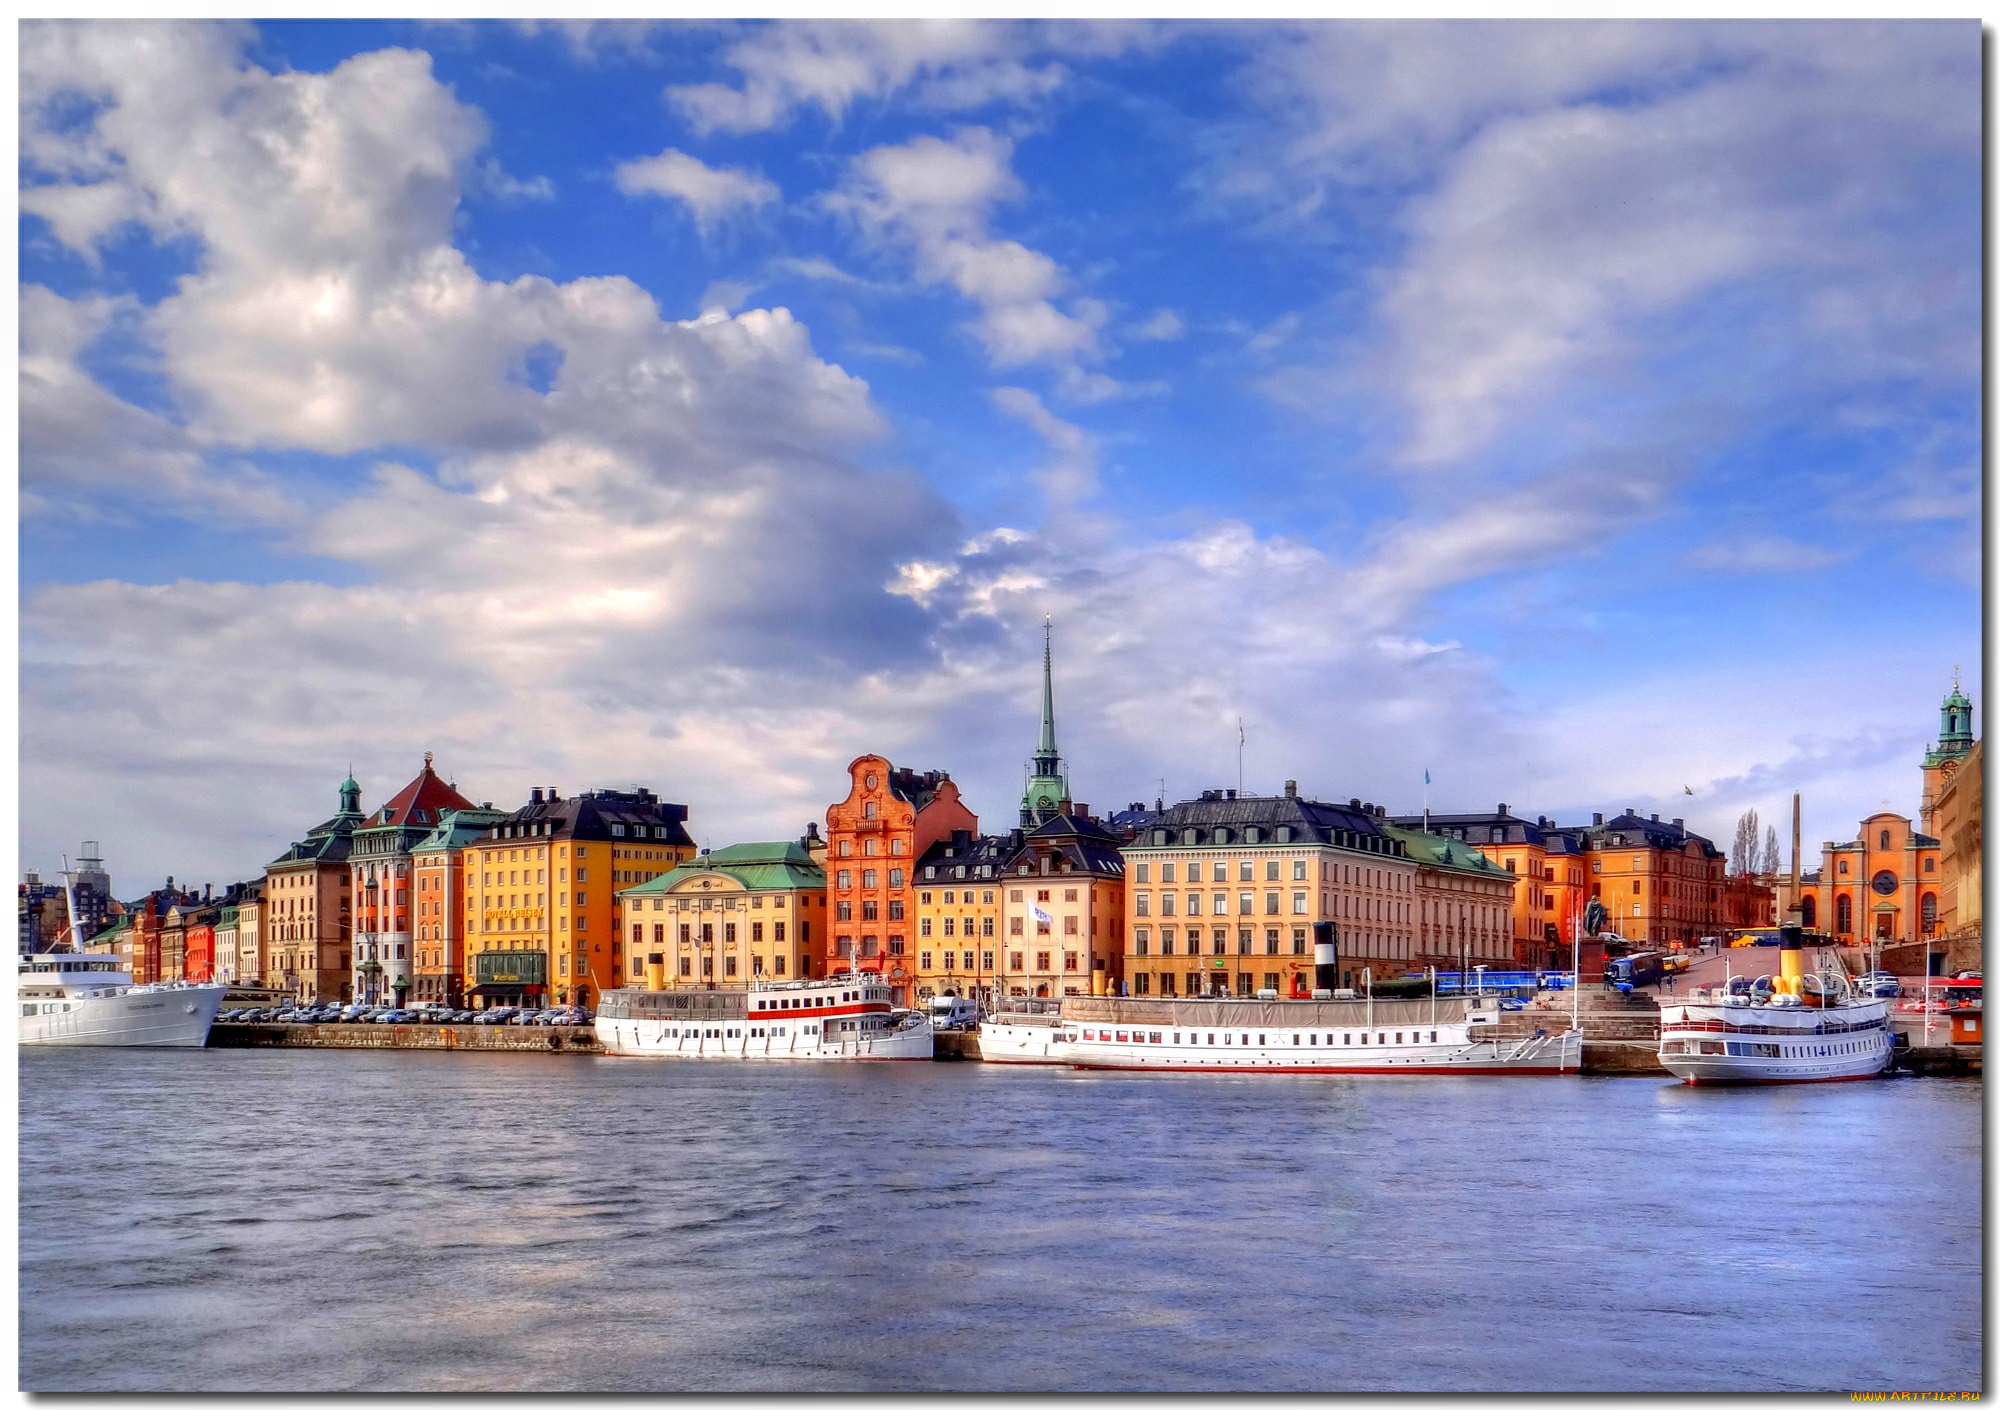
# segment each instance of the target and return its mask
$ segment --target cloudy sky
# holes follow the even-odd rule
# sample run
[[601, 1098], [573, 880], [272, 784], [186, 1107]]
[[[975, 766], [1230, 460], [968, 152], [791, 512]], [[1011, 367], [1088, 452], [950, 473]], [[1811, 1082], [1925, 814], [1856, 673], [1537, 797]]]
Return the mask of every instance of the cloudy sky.
[[1034, 737], [1042, 620], [1055, 619], [1059, 734], [1078, 797], [1104, 808], [1237, 783], [1239, 716], [1244, 785], [1421, 807], [1513, 807], [1570, 821], [1628, 806], [1685, 818], [1725, 844], [1745, 806], [1776, 818], [1803, 789], [1809, 849], [1883, 805], [1915, 811], [1918, 761], [1956, 664], [1979, 700], [1980, 30], [1977, 24], [785, 25], [766, 26], [28, 25], [21, 30], [21, 822], [24, 865], [101, 838], [119, 889], [248, 875], [330, 811], [350, 763], [373, 807], [432, 751], [469, 797], [515, 806], [529, 787], [649, 786], [689, 805], [702, 844], [795, 835], [841, 793], [856, 753], [952, 772], [985, 822], [1008, 824]]

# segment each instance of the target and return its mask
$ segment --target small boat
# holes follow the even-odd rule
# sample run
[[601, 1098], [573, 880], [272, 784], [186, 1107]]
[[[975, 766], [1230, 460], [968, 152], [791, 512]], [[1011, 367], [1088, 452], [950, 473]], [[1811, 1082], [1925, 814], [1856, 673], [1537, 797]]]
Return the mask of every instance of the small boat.
[[18, 985], [18, 1043], [23, 1046], [111, 1046], [204, 1047], [227, 987], [219, 983], [162, 983], [137, 985], [116, 958], [66, 952], [50, 952], [21, 957]]
[[1892, 1060], [1893, 1039], [1888, 1026], [1889, 1000], [1859, 996], [1844, 975], [1803, 973], [1799, 928], [1787, 926], [1779, 930], [1780, 970], [1769, 994], [1701, 993], [1661, 1007], [1659, 1062], [1674, 1075], [1689, 1084], [1778, 1084], [1856, 1080], [1879, 1076]]
[[981, 1018], [978, 1034], [980, 1060], [990, 1063], [1037, 1065], [1063, 1065], [1068, 1061], [1062, 1033], [1062, 1000], [1058, 998], [1000, 998], [997, 1009]]
[[934, 1029], [927, 1013], [892, 1008], [889, 987], [872, 975], [843, 973], [820, 979], [756, 985], [748, 989], [606, 990], [600, 995], [594, 1030], [605, 1055], [695, 1059], [758, 1059], [824, 1061], [931, 1061]]

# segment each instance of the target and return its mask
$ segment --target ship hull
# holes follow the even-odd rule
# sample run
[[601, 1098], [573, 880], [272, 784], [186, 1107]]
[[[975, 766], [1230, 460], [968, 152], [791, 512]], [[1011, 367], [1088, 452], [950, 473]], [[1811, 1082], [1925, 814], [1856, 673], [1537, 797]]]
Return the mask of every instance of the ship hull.
[[601, 1050], [606, 1056], [696, 1060], [855, 1061], [867, 1062], [928, 1061], [933, 1060], [933, 1030], [927, 1022], [883, 1034], [844, 1039], [788, 1033], [782, 1036], [751, 1035], [749, 1024], [732, 1035], [725, 1024], [721, 1036], [673, 1031], [678, 1025], [650, 1019], [617, 1019], [606, 1022], [601, 1016], [595, 1028]]
[[1553, 1076], [1577, 1073], [1581, 1060], [1581, 1037], [1569, 1031], [1514, 1043], [1485, 1040], [1431, 1044], [1393, 1044], [1371, 1049], [1367, 1055], [1306, 1045], [1304, 1034], [1279, 1030], [1241, 1036], [1265, 1039], [1262, 1043], [1219, 1045], [1154, 1042], [1119, 1041], [1114, 1027], [1108, 1040], [1083, 1034], [1104, 1031], [1093, 1025], [1079, 1028], [1077, 1038], [1062, 1045], [1067, 1051], [1060, 1060], [1071, 1067], [1104, 1070], [1346, 1075], [1496, 1075]]
[[1776, 1085], [1864, 1080], [1881, 1075], [1893, 1056], [1892, 1039], [1886, 1024], [1887, 1004], [1879, 999], [1822, 1008], [1785, 1008], [1715, 1003], [1695, 1003], [1663, 1006], [1659, 1062], [1673, 1075], [1689, 1085]]
[[20, 1013], [18, 1039], [20, 1046], [115, 1046], [203, 1048], [225, 993], [223, 984], [144, 986], [115, 994], [22, 1002], [21, 1009], [36, 1008], [36, 1014]]
[[1060, 1026], [1047, 1023], [1020, 1023], [988, 1019], [981, 1023], [978, 1034], [980, 1060], [989, 1063], [1024, 1065], [1063, 1065], [1067, 1063], [1066, 1044], [1062, 1042]]

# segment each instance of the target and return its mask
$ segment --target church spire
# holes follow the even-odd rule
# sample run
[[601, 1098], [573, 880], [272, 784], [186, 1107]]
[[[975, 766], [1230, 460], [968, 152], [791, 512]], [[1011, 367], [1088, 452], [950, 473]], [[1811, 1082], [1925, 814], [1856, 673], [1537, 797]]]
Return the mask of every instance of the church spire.
[[1058, 814], [1061, 804], [1069, 799], [1069, 792], [1055, 738], [1052, 678], [1052, 619], [1045, 616], [1045, 633], [1040, 734], [1037, 747], [1032, 757], [1032, 772], [1021, 803], [1021, 822], [1024, 827], [1035, 826]]

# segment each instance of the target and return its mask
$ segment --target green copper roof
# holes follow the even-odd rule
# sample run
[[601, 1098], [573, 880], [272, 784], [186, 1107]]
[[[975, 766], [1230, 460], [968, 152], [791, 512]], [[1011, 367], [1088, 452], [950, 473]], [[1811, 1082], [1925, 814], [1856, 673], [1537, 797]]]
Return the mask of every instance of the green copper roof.
[[1387, 826], [1381, 826], [1383, 833], [1403, 843], [1410, 858], [1420, 864], [1514, 880], [1515, 874], [1486, 857], [1474, 847], [1438, 833]]
[[679, 865], [653, 880], [618, 890], [620, 895], [664, 894], [698, 876], [724, 874], [751, 891], [808, 890], [825, 889], [825, 872], [798, 842], [736, 844]]

